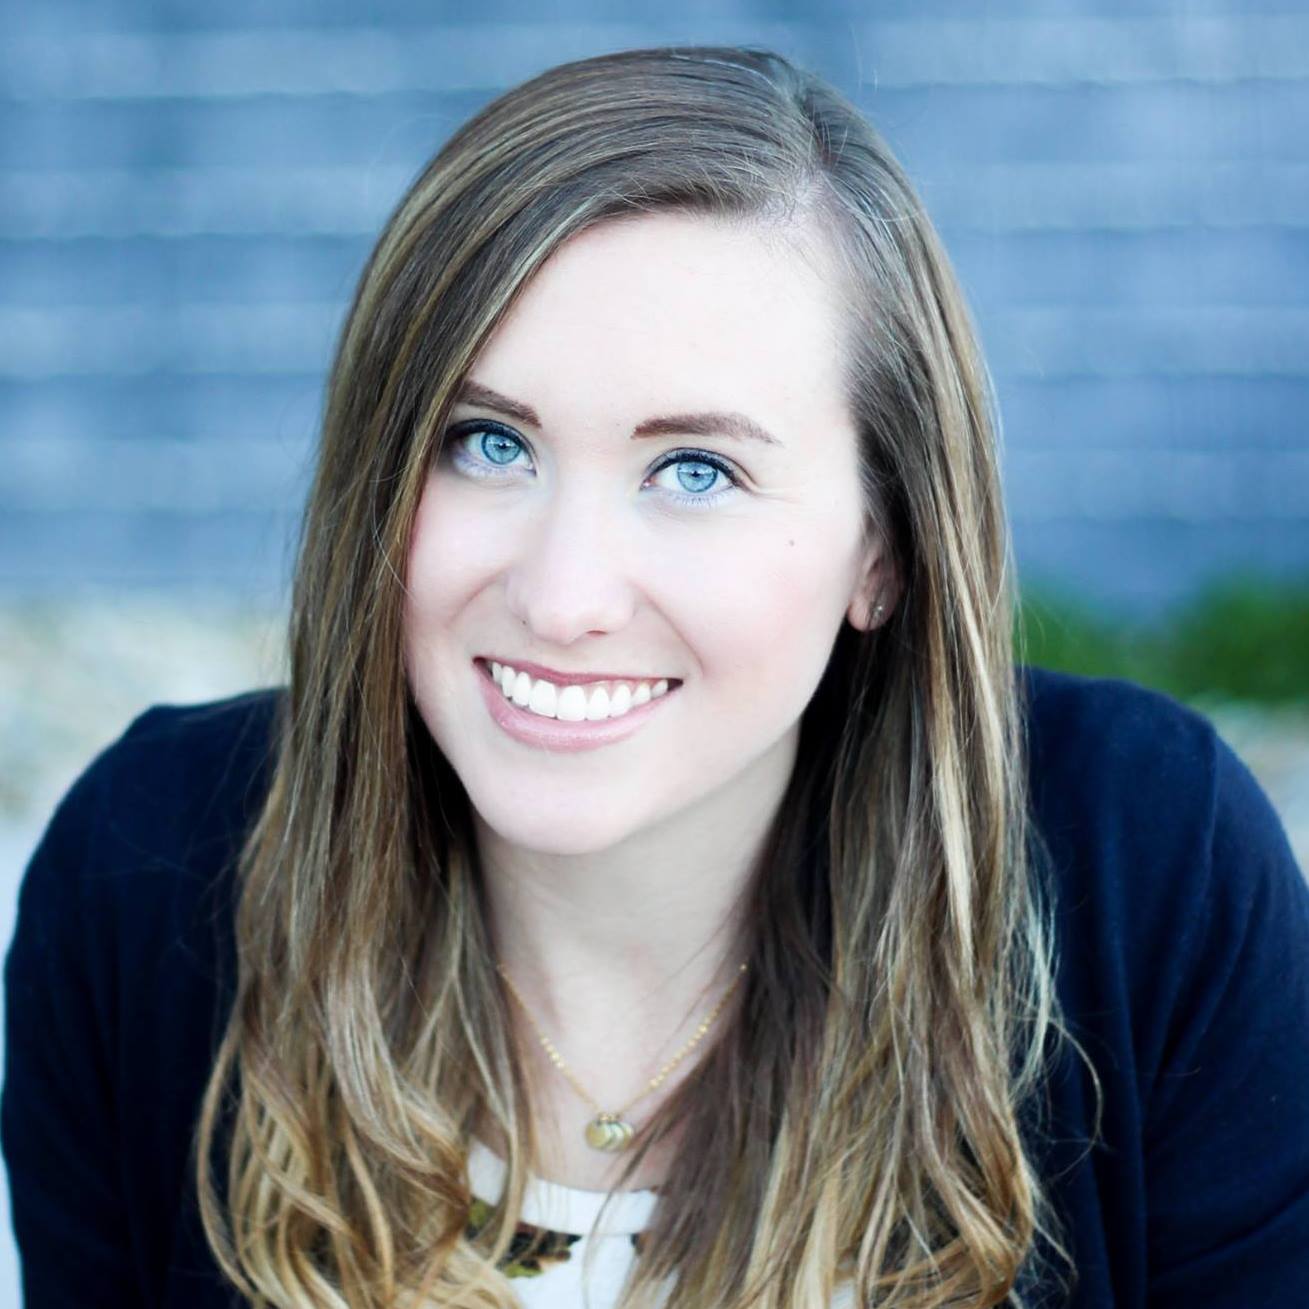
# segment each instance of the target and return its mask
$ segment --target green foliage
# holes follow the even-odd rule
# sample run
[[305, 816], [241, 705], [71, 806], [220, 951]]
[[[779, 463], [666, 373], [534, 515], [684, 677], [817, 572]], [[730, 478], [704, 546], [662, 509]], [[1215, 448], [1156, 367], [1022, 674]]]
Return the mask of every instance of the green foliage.
[[1234, 576], [1210, 584], [1180, 608], [1152, 623], [1133, 622], [1095, 611], [1087, 605], [1049, 591], [1029, 590], [1023, 597], [1015, 646], [1025, 662], [1076, 673], [1128, 678], [1189, 701], [1236, 700], [1274, 704], [1309, 704], [1309, 578], [1302, 582], [1277, 582], [1255, 576]]

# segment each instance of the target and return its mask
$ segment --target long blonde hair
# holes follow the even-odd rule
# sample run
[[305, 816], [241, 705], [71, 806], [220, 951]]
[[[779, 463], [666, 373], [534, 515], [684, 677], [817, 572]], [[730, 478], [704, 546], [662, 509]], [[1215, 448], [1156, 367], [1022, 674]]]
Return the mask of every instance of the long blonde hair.
[[[496, 99], [456, 132], [415, 181], [386, 225], [362, 275], [331, 367], [318, 465], [304, 520], [290, 621], [290, 682], [279, 703], [271, 787], [238, 862], [237, 991], [196, 1127], [195, 1176], [207, 1238], [225, 1273], [256, 1306], [513, 1305], [516, 1299], [495, 1265], [508, 1248], [535, 1146], [526, 1090], [487, 941], [467, 795], [417, 715], [403, 675], [401, 616], [407, 549], [419, 495], [456, 388], [516, 295], [566, 238], [614, 216], [672, 210], [754, 224], [818, 224], [837, 251], [847, 314], [845, 373], [858, 429], [867, 518], [889, 542], [904, 589], [890, 623], [867, 634], [846, 625], [802, 723], [797, 765], [750, 885], [741, 1000], [643, 1138], [647, 1149], [676, 1123], [682, 1138], [624, 1303], [726, 1308], [826, 1307], [837, 1282], [852, 1279], [859, 1304], [910, 1306], [1018, 1304], [1041, 1237], [1069, 1261], [1030, 1151], [1051, 1037], [1069, 1040], [1054, 993], [1052, 923], [1028, 811], [1020, 687], [1012, 643], [1014, 569], [998, 471], [993, 397], [965, 305], [939, 240], [900, 167], [871, 125], [829, 85], [770, 52], [733, 46], [631, 50], [559, 66]], [[482, 1113], [509, 1145], [507, 1190], [491, 1224], [472, 1233], [466, 1160], [471, 1124]]]

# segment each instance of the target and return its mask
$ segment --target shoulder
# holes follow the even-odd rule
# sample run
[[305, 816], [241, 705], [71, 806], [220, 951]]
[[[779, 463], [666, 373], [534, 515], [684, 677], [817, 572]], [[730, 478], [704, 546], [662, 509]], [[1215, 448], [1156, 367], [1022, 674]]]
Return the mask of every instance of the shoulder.
[[1167, 695], [1121, 679], [1083, 677], [1028, 666], [1020, 669], [1032, 794], [1039, 821], [1051, 828], [1091, 829], [1119, 839], [1130, 838], [1134, 849], [1201, 842], [1210, 855], [1234, 854], [1234, 841], [1249, 853], [1261, 844], [1279, 859], [1290, 854], [1281, 822], [1257, 780], [1207, 716]]
[[[162, 1276], [185, 1192], [191, 1129], [236, 986], [232, 915], [235, 856], [265, 791], [279, 693], [270, 689], [196, 705], [156, 705], [140, 715], [88, 764], [57, 805], [21, 879], [14, 929], [4, 961], [6, 1062], [0, 1125], [20, 1239], [34, 1262], [57, 1263], [56, 1247], [68, 1228], [94, 1234], [106, 1250], [133, 1251], [138, 1265]], [[123, 1253], [122, 1285], [132, 1277]]]
[[189, 705], [157, 704], [134, 718], [120, 736], [94, 758], [74, 784], [63, 803], [104, 824], [100, 836], [112, 838], [116, 831], [133, 838], [150, 829], [161, 831], [219, 829], [241, 819], [248, 802], [257, 799], [275, 745], [273, 728], [281, 690], [271, 688], [250, 691], [223, 699]]
[[279, 688], [253, 690], [222, 699], [189, 705], [156, 704], [133, 719], [121, 735], [94, 758], [76, 785], [95, 791], [113, 791], [120, 804], [131, 806], [138, 802], [154, 810], [163, 796], [215, 798], [250, 782], [272, 755], [276, 711], [283, 693]]
[[130, 915], [129, 923], [141, 923], [135, 915], [144, 905], [157, 912], [166, 910], [156, 882], [160, 876], [173, 883], [207, 882], [224, 866], [262, 800], [274, 744], [274, 720], [281, 692], [273, 687], [196, 705], [156, 705], [143, 712], [90, 761], [60, 800], [25, 871], [19, 894], [20, 921], [29, 924], [49, 923], [76, 907], [82, 917], [105, 924], [98, 914]]
[[1056, 845], [1070, 841], [1099, 856], [1102, 875], [1107, 863], [1126, 868], [1185, 861], [1208, 868], [1214, 854], [1228, 850], [1232, 836], [1241, 832], [1274, 845], [1285, 844], [1284, 832], [1262, 788], [1206, 716], [1165, 694], [1119, 679], [1082, 677], [1025, 666], [1020, 674], [1025, 710], [1029, 775], [1033, 812], [1044, 836]]
[[1033, 786], [1039, 791], [1044, 784], [1073, 774], [1080, 779], [1082, 793], [1094, 798], [1088, 787], [1118, 789], [1126, 777], [1132, 780], [1131, 792], [1144, 783], [1147, 789], [1192, 784], [1212, 769], [1215, 752], [1223, 748], [1210, 720], [1167, 695], [1121, 679], [1078, 676], [1025, 665], [1020, 671], [1020, 686], [1023, 690]]
[[[236, 855], [261, 802], [269, 772], [279, 691], [267, 689], [199, 705], [156, 705], [140, 715], [89, 763], [57, 805], [20, 881], [14, 930], [5, 960], [6, 991], [63, 1007], [67, 1029], [108, 1067], [137, 1068], [132, 1049], [142, 1042], [151, 1050], [179, 1048], [190, 1038], [168, 1026], [213, 1004], [214, 982], [230, 954]], [[208, 1021], [195, 1020], [207, 1038]]]
[[1257, 780], [1205, 716], [1162, 694], [1122, 680], [1086, 678], [1027, 667], [1023, 670], [1032, 810], [1057, 907], [1065, 988], [1081, 1010], [1109, 1007], [1130, 1013], [1137, 1068], [1148, 1081], [1176, 1033], [1180, 1014], [1202, 1008], [1215, 988], [1239, 972], [1244, 987], [1309, 950], [1309, 889], [1294, 857], [1280, 819]]
[[141, 813], [157, 824], [167, 816], [193, 833], [211, 831], [218, 836], [247, 819], [252, 805], [259, 803], [275, 745], [275, 720], [282, 693], [273, 687], [196, 705], [155, 705], [134, 719], [121, 737], [91, 767], [104, 770], [104, 782], [114, 790], [116, 809], [123, 815]]
[[1024, 701], [1032, 807], [1038, 828], [1063, 863], [1094, 869], [1100, 889], [1119, 878], [1127, 879], [1142, 908], [1171, 879], [1195, 886], [1219, 878], [1232, 887], [1251, 878], [1257, 867], [1270, 862], [1295, 869], [1282, 824], [1259, 783], [1206, 716], [1166, 695], [1123, 680], [1082, 677], [1025, 666], [1020, 673]]

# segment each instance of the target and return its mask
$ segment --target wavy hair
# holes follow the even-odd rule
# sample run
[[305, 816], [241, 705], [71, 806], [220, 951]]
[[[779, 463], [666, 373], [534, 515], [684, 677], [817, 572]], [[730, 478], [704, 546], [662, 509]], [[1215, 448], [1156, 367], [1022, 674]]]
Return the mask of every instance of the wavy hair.
[[[1013, 649], [1014, 571], [998, 467], [993, 391], [949, 260], [909, 181], [874, 127], [827, 83], [770, 51], [733, 46], [628, 50], [558, 66], [497, 98], [452, 135], [398, 203], [364, 268], [330, 369], [318, 462], [302, 526], [289, 625], [290, 682], [278, 705], [271, 784], [237, 862], [236, 990], [196, 1126], [194, 1173], [206, 1237], [225, 1275], [256, 1306], [369, 1309], [421, 1303], [501, 1308], [517, 1301], [495, 1264], [508, 1249], [535, 1150], [527, 1088], [488, 941], [468, 797], [416, 712], [403, 669], [402, 614], [408, 545], [423, 484], [459, 382], [532, 274], [572, 235], [616, 217], [672, 210], [771, 231], [820, 231], [836, 253], [845, 312], [843, 369], [857, 428], [867, 523], [887, 541], [904, 589], [889, 623], [866, 633], [844, 625], [802, 723], [795, 770], [749, 884], [742, 951], [751, 969], [702, 1059], [655, 1115], [624, 1177], [675, 1123], [683, 1135], [623, 1303], [738, 1309], [826, 1308], [837, 1284], [851, 1282], [858, 1303], [892, 1307], [1023, 1305], [1022, 1276], [1047, 1263], [1038, 1238], [1071, 1267], [1057, 1216], [1031, 1159], [1049, 1054], [1068, 1033], [1055, 995], [1052, 916], [1027, 794], [1021, 673]], [[469, 1135], [479, 1114], [509, 1143], [506, 1193], [486, 1228], [470, 1228]]]

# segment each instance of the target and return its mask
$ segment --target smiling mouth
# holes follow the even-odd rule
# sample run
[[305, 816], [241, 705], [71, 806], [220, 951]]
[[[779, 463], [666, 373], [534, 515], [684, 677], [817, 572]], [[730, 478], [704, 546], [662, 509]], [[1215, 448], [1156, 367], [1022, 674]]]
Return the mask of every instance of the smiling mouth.
[[609, 679], [592, 682], [559, 685], [499, 662], [477, 658], [476, 663], [483, 676], [497, 688], [506, 703], [538, 717], [563, 723], [585, 725], [618, 719], [654, 701], [658, 701], [680, 687], [681, 679]]

